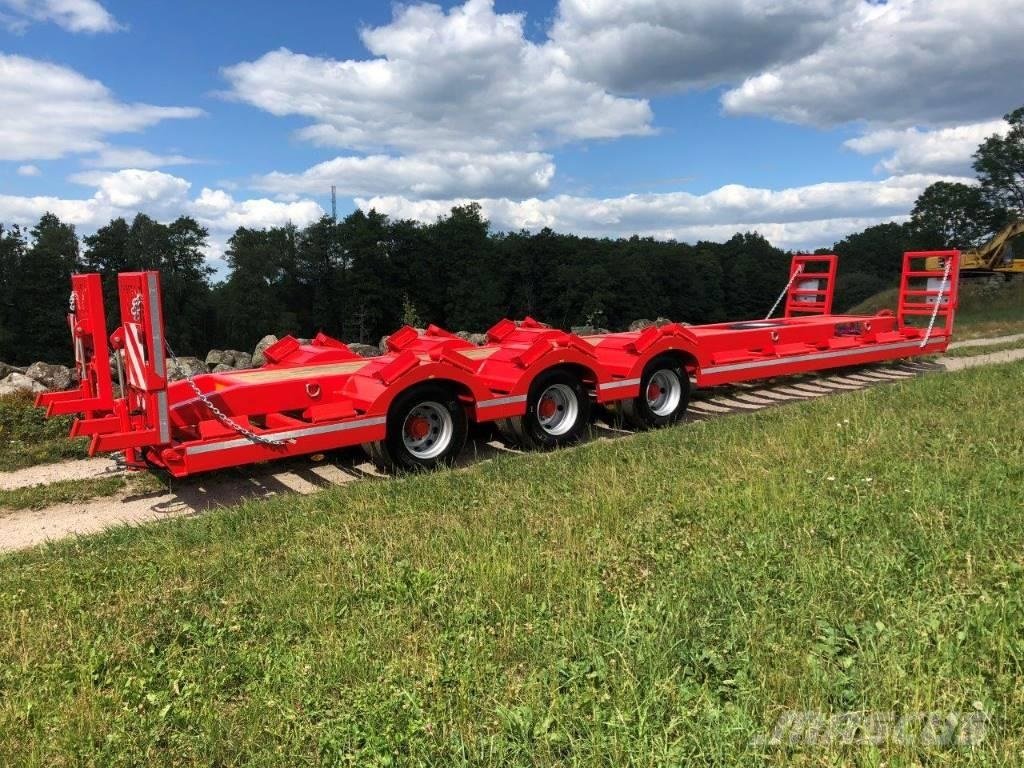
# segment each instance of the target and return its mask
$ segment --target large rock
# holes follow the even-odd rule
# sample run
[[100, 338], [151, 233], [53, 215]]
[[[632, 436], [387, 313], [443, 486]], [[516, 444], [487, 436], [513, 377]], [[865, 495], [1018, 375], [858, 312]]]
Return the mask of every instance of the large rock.
[[266, 335], [257, 344], [253, 353], [251, 363], [253, 367], [261, 367], [266, 364], [266, 359], [264, 353], [266, 349], [277, 342], [278, 338], [273, 335]]
[[235, 357], [234, 366], [237, 369], [247, 369], [252, 367], [252, 355], [246, 352], [238, 352]]
[[218, 373], [227, 372], [235, 370], [233, 367], [224, 363], [219, 363], [213, 368], [212, 373]]
[[166, 359], [166, 367], [169, 381], [177, 381], [192, 376], [207, 372], [207, 366], [205, 362], [195, 357], [181, 357], [177, 359], [177, 365], [171, 358]]
[[25, 374], [26, 370], [25, 368], [15, 366], [0, 362], [0, 381], [12, 373], [16, 373]]
[[380, 350], [378, 347], [371, 345], [359, 343], [350, 343], [347, 346], [350, 351], [362, 357], [375, 357], [381, 354]]
[[211, 368], [216, 367], [224, 362], [224, 351], [215, 349], [209, 351], [205, 360], [207, 366]]
[[71, 386], [73, 378], [71, 369], [62, 365], [53, 365], [41, 362], [35, 362], [25, 371], [25, 375], [41, 384], [44, 388], [52, 390], [64, 390]]
[[585, 326], [576, 326], [571, 328], [571, 333], [581, 336], [586, 336], [610, 333], [607, 329], [600, 328], [589, 325]]
[[661, 317], [657, 317], [653, 324], [657, 327], [662, 327], [666, 325], [672, 324], [673, 321], [667, 318]]
[[468, 341], [473, 344], [478, 346], [482, 346], [486, 344], [488, 340], [486, 334], [478, 333], [474, 333], [469, 335]]
[[629, 332], [643, 330], [655, 324], [653, 321], [646, 319], [639, 319], [632, 322], [628, 327]]
[[222, 361], [225, 364], [235, 368], [239, 367], [239, 361], [248, 356], [251, 362], [251, 357], [246, 353], [239, 350], [224, 350], [224, 357]]
[[6, 396], [21, 393], [37, 393], [46, 391], [46, 387], [34, 379], [20, 373], [12, 372], [0, 382], [0, 396]]

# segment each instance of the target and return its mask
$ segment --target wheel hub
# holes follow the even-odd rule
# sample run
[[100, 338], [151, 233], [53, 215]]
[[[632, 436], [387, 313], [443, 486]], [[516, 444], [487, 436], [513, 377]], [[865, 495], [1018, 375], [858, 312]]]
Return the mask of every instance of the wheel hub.
[[421, 440], [429, 434], [431, 429], [431, 425], [429, 420], [421, 416], [414, 416], [408, 420], [407, 431], [410, 437], [414, 440]]
[[647, 405], [656, 416], [669, 416], [675, 412], [681, 404], [683, 393], [682, 383], [678, 375], [675, 371], [666, 368], [659, 370], [652, 376], [645, 393]]
[[558, 406], [553, 398], [545, 398], [540, 402], [538, 410], [539, 414], [542, 419], [549, 419], [554, 416], [558, 409]]
[[416, 459], [423, 460], [433, 459], [444, 453], [451, 443], [454, 433], [454, 422], [448, 409], [440, 403], [433, 401], [426, 401], [420, 403], [411, 409], [402, 426], [402, 439], [405, 447]]
[[575, 391], [565, 384], [554, 384], [543, 391], [537, 403], [537, 417], [540, 427], [548, 434], [554, 436], [560, 436], [570, 432], [576, 424], [579, 413], [579, 405]]

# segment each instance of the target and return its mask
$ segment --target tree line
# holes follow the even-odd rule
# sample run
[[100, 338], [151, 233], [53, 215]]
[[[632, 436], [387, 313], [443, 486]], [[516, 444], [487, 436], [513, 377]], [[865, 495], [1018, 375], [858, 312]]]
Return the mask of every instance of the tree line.
[[[204, 258], [209, 233], [192, 218], [182, 217], [165, 224], [140, 213], [130, 222], [120, 217], [80, 240], [73, 227], [47, 212], [31, 230], [0, 224], [0, 360], [20, 364], [37, 360], [66, 361], [70, 354], [66, 323], [69, 276], [76, 270], [103, 274], [109, 322], [117, 320], [116, 273], [155, 268], [162, 273], [168, 339], [178, 354], [202, 355], [211, 347], [248, 349], [266, 333], [312, 336], [319, 330], [349, 342], [374, 343], [401, 325], [433, 323], [452, 330], [483, 331], [500, 318], [530, 316], [559, 327], [586, 325], [620, 330], [637, 318], [666, 317], [695, 324], [765, 315], [787, 280], [790, 255], [755, 233], [738, 233], [725, 243], [660, 241], [638, 236], [618, 239], [583, 237], [552, 232], [494, 232], [476, 204], [461, 206], [430, 223], [391, 219], [375, 211], [355, 211], [338, 222], [327, 216], [305, 227], [239, 228], [227, 242], [227, 274], [218, 281]], [[917, 200], [908, 223], [883, 223], [851, 235], [824, 250], [842, 257], [836, 300], [842, 310], [895, 283], [904, 250], [977, 246], [1012, 217], [1024, 216], [1024, 107], [1008, 115], [1010, 134], [986, 138], [973, 158], [978, 185], [939, 182], [928, 187]]]

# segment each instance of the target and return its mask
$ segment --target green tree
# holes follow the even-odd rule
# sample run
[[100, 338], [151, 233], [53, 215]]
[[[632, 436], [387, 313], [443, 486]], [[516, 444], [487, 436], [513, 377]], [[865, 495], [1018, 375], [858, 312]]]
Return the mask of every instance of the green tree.
[[428, 305], [416, 301], [417, 306], [432, 306], [433, 310], [426, 319], [459, 330], [489, 327], [498, 315], [501, 307], [501, 281], [495, 278], [500, 270], [489, 235], [489, 222], [483, 217], [481, 208], [477, 202], [452, 208], [450, 215], [442, 218], [430, 226], [430, 238], [433, 244], [432, 262], [436, 268], [436, 276], [432, 283], [436, 294]]
[[207, 244], [207, 231], [190, 217], [181, 217], [168, 224], [161, 223], [144, 214], [137, 214], [130, 225], [122, 218], [117, 218], [84, 239], [86, 249], [82, 262], [87, 271], [99, 272], [103, 279], [105, 307], [110, 330], [120, 323], [117, 275], [125, 271], [158, 270], [161, 274], [165, 322], [168, 341], [178, 354], [203, 354], [214, 333], [209, 279], [213, 271], [207, 264], [203, 252]]
[[294, 227], [281, 227], [268, 230], [239, 228], [228, 242], [228, 248], [225, 257], [231, 271], [229, 278], [216, 292], [221, 331], [220, 336], [223, 344], [248, 349], [263, 336], [272, 333], [277, 335], [298, 332], [297, 308], [295, 304], [289, 305], [286, 298], [289, 281], [293, 279], [294, 256], [296, 249], [296, 233]]
[[17, 225], [7, 228], [0, 224], [0, 360], [9, 361], [15, 359], [18, 340], [18, 326], [23, 307], [17, 296], [17, 277], [23, 268], [26, 255], [27, 244], [21, 230]]
[[978, 245], [986, 240], [992, 231], [1000, 226], [999, 219], [1002, 212], [993, 211], [980, 187], [960, 183], [936, 182], [925, 189], [918, 198], [913, 209], [909, 229], [917, 247], [922, 249], [967, 248]]
[[16, 362], [25, 363], [41, 360], [48, 362], [70, 362], [72, 355], [66, 318], [71, 274], [78, 267], [79, 243], [73, 226], [62, 222], [53, 213], [45, 213], [30, 233], [31, 245], [11, 282], [16, 302], [16, 317], [12, 319], [11, 328], [15, 335], [14, 357]]
[[988, 137], [979, 147], [974, 156], [973, 167], [978, 176], [984, 196], [993, 210], [1005, 209], [1012, 217], [1024, 217], [1024, 107], [1020, 107], [1004, 117], [1010, 125], [1010, 130], [1005, 136], [995, 135]]

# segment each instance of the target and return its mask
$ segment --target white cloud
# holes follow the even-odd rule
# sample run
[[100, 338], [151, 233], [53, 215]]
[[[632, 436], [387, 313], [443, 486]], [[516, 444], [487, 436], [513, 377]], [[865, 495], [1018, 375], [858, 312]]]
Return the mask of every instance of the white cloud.
[[137, 169], [125, 169], [115, 173], [93, 172], [85, 172], [73, 175], [70, 181], [97, 188], [95, 199], [99, 205], [106, 205], [118, 209], [150, 209], [155, 206], [161, 209], [168, 209], [185, 201], [191, 184], [184, 179], [163, 172]]
[[[510, 230], [550, 228], [564, 232], [613, 237], [637, 234], [691, 241], [699, 239], [724, 239], [739, 231], [759, 231], [778, 246], [811, 248], [828, 246], [842, 236], [880, 221], [905, 219], [917, 196], [931, 183], [951, 177], [910, 175], [874, 181], [824, 183], [781, 190], [760, 189], [730, 184], [699, 196], [683, 192], [635, 195], [606, 199], [562, 195], [547, 199], [487, 199], [479, 202], [497, 229]], [[394, 196], [357, 199], [357, 205], [366, 211], [372, 208], [395, 217], [430, 221], [469, 200], [416, 201]]]
[[555, 168], [549, 155], [535, 152], [509, 152], [482, 154], [459, 152], [425, 152], [402, 156], [374, 155], [363, 157], [339, 157], [316, 165], [301, 173], [291, 174], [276, 172], [259, 177], [252, 182], [255, 188], [284, 195], [293, 194], [322, 194], [333, 185], [337, 185], [339, 194], [349, 197], [397, 194], [412, 198], [440, 198], [456, 196], [486, 197], [501, 195], [517, 197], [541, 193], [549, 187]]
[[303, 200], [284, 202], [262, 198], [237, 201], [225, 191], [204, 188], [197, 199], [191, 202], [189, 210], [200, 222], [215, 231], [232, 233], [239, 227], [257, 228], [281, 226], [290, 222], [302, 227], [322, 217], [326, 213], [315, 201]]
[[101, 149], [95, 156], [83, 159], [83, 164], [89, 167], [111, 169], [129, 168], [150, 169], [172, 166], [190, 165], [196, 163], [195, 159], [179, 154], [162, 155], [140, 148], [108, 146]]
[[199, 109], [183, 107], [166, 107], [120, 102], [102, 83], [87, 78], [70, 68], [21, 56], [0, 54], [0, 156], [0, 160], [55, 159], [69, 154], [102, 151], [105, 147], [105, 139], [108, 135], [139, 131], [166, 119], [193, 118], [203, 114]]
[[18, 166], [16, 171], [19, 176], [26, 177], [35, 177], [41, 175], [41, 171], [37, 166], [29, 164]]
[[933, 130], [922, 130], [915, 128], [900, 130], [884, 129], [869, 132], [862, 136], [846, 141], [843, 145], [863, 155], [889, 154], [876, 165], [876, 171], [892, 174], [921, 173], [938, 173], [967, 175], [971, 174], [972, 156], [980, 144], [988, 137], [996, 134], [1005, 135], [1010, 127], [1003, 119], [973, 124]]
[[140, 211], [163, 221], [183, 215], [193, 216], [210, 231], [209, 257], [217, 257], [223, 252], [225, 240], [240, 226], [258, 228], [282, 225], [290, 221], [301, 227], [323, 216], [325, 211], [313, 200], [302, 200], [286, 203], [263, 198], [237, 200], [225, 191], [203, 188], [197, 198], [190, 197], [191, 184], [185, 179], [157, 171], [137, 169], [125, 169], [114, 173], [86, 172], [73, 176], [72, 180], [96, 189], [89, 198], [68, 199], [51, 196], [26, 196], [0, 195], [0, 221], [31, 225], [45, 212], [49, 211], [86, 232], [93, 231], [119, 216], [130, 218]]
[[737, 81], [770, 66], [811, 52], [831, 36], [839, 17], [857, 7], [858, 0], [687, 0], [561, 0], [550, 36], [553, 43], [565, 51], [571, 61], [572, 71], [582, 78], [600, 83], [620, 94], [708, 86]]
[[4, 23], [10, 30], [18, 33], [23, 32], [31, 22], [52, 22], [71, 32], [84, 32], [89, 33], [112, 32], [121, 28], [113, 16], [96, 0], [0, 0], [0, 8], [6, 8], [8, 12], [0, 12], [0, 22]]
[[651, 110], [646, 100], [616, 97], [597, 85], [576, 78], [569, 72], [571, 61], [558, 47], [533, 43], [523, 35], [523, 14], [495, 14], [492, 0], [468, 0], [446, 12], [436, 5], [397, 6], [391, 24], [362, 30], [362, 41], [375, 58], [343, 61], [304, 55], [281, 49], [224, 69], [234, 97], [278, 116], [299, 115], [314, 121], [298, 135], [317, 144], [367, 151], [386, 149], [412, 152], [431, 151], [477, 152], [536, 150], [574, 140], [609, 138], [650, 133]]
[[890, 0], [885, 3], [861, 3], [856, 13], [840, 19], [834, 37], [812, 53], [754, 76], [722, 97], [727, 113], [763, 115], [823, 127], [864, 120], [876, 127], [943, 126], [996, 118], [1019, 104], [1021, 96], [1021, 73], [1024, 69], [1024, 47], [1021, 43], [1024, 0]]

